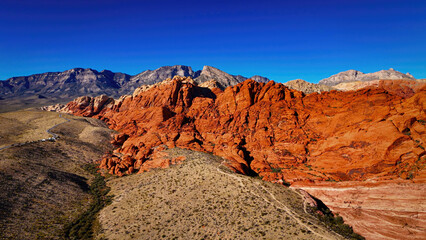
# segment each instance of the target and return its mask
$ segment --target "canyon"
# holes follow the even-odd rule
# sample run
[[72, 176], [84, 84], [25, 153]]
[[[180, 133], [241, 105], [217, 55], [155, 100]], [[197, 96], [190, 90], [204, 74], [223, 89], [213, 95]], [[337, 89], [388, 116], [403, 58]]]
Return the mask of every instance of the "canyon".
[[[162, 150], [178, 147], [210, 153], [228, 159], [226, 165], [235, 172], [247, 175], [262, 177], [265, 181], [300, 187], [321, 200], [342, 216], [358, 233], [365, 234], [368, 239], [400, 239], [409, 231], [413, 239], [424, 239], [425, 206], [424, 183], [426, 178], [425, 125], [426, 86], [417, 82], [410, 84], [396, 84], [395, 80], [386, 81], [354, 91], [332, 91], [308, 94], [288, 88], [282, 84], [271, 81], [264, 83], [248, 80], [225, 89], [200, 87], [189, 77], [176, 77], [157, 84], [136, 89], [133, 95], [122, 96], [118, 100], [105, 96], [77, 98], [58, 110], [80, 116], [97, 118], [107, 123], [109, 127], [119, 132], [112, 140], [117, 149], [103, 157], [99, 164], [103, 171], [120, 176], [150, 171], [151, 167], [165, 167], [171, 164], [155, 157]], [[387, 234], [371, 229], [378, 221], [368, 209], [369, 203], [368, 199], [378, 192], [389, 195], [389, 199], [383, 198], [383, 218], [408, 218], [399, 225], [393, 220], [381, 221]], [[360, 200], [349, 207], [347, 203], [336, 199], [353, 199], [355, 194]], [[353, 190], [366, 184], [372, 184], [371, 191]], [[338, 190], [341, 184], [348, 184], [350, 191]], [[407, 191], [415, 200], [403, 200]], [[402, 189], [400, 194], [392, 195], [394, 187]], [[395, 201], [405, 210], [393, 208]]]

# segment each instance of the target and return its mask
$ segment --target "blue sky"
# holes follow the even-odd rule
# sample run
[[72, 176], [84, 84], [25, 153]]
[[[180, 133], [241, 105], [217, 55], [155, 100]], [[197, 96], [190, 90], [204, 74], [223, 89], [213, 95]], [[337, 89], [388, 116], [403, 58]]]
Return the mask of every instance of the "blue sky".
[[147, 69], [154, 69], [161, 66], [182, 64], [192, 66], [195, 71], [207, 64], [232, 74], [240, 74], [244, 76], [261, 75], [280, 82], [300, 78], [312, 82], [316, 82], [335, 73], [351, 69], [369, 72], [392, 68], [404, 72], [409, 72], [418, 78], [426, 78], [426, 1], [361, 0], [355, 1], [268, 1], [133, 1], [91, 0], [56, 1], [0, 0], [0, 79], [50, 71], [62, 71], [76, 67], [90, 68], [135, 74]]

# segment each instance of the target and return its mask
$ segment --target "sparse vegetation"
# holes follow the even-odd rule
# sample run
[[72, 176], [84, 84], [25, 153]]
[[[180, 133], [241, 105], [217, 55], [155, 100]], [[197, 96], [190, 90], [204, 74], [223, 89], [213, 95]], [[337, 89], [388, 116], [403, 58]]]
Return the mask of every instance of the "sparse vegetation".
[[410, 136], [411, 134], [411, 132], [409, 128], [404, 129], [402, 132], [404, 135]]
[[[82, 121], [80, 117], [66, 116], [73, 120], [51, 130], [61, 137], [56, 141], [34, 142], [5, 149], [0, 151], [0, 217], [0, 239], [63, 239], [63, 228], [70, 220], [74, 219], [90, 206], [87, 180], [94, 177], [80, 167], [85, 164], [101, 157], [104, 152], [109, 148], [108, 141], [111, 130], [100, 127], [104, 124], [94, 119]], [[57, 113], [34, 111], [22, 111], [13, 113], [0, 114], [0, 125], [14, 130], [0, 129], [0, 133], [2, 144], [9, 145], [22, 140], [25, 142], [38, 137], [37, 133], [43, 133], [54, 124], [65, 121]], [[96, 135], [96, 141], [83, 138], [84, 132], [92, 132], [92, 137]], [[12, 134], [20, 133], [15, 137], [6, 134]], [[25, 127], [23, 123], [28, 123]]]
[[351, 226], [345, 224], [343, 218], [337, 214], [335, 215], [327, 208], [322, 210], [320, 214], [317, 209], [311, 209], [311, 212], [317, 212], [315, 213], [318, 219], [331, 229], [342, 236], [348, 239], [361, 240], [362, 240], [366, 239], [362, 236], [354, 232]]
[[107, 195], [111, 189], [106, 185], [105, 178], [101, 174], [97, 172], [96, 164], [86, 164], [83, 168], [95, 177], [90, 185], [90, 191], [92, 198], [90, 206], [88, 210], [81, 214], [78, 218], [71, 222], [67, 224], [64, 228], [64, 234], [66, 239], [79, 240], [92, 239], [94, 235], [94, 231], [93, 227], [96, 220], [97, 214], [102, 208], [111, 203], [112, 195]]
[[[177, 238], [182, 239], [292, 239], [296, 233], [301, 239], [321, 239], [310, 231], [308, 227], [331, 239], [339, 239], [322, 225], [318, 219], [304, 212], [301, 197], [291, 190], [280, 185], [263, 181], [258, 177], [252, 177], [236, 174], [221, 164], [222, 158], [209, 154], [176, 148], [165, 150], [170, 157], [186, 156], [186, 160], [181, 164], [172, 166], [166, 169], [154, 169], [148, 172], [113, 179], [107, 183], [111, 186], [111, 193], [119, 197], [113, 199], [112, 204], [104, 208], [99, 215], [99, 220], [102, 227], [99, 237], [104, 237], [110, 239], [170, 239]], [[295, 215], [289, 215], [285, 208], [290, 209]]]
[[33, 111], [15, 111], [17, 112], [0, 113], [0, 121], [2, 128], [0, 128], [0, 148], [7, 145], [18, 144], [28, 142], [37, 141], [41, 139], [47, 139], [52, 136], [46, 132], [49, 128], [66, 120], [60, 118], [58, 113], [49, 112]]

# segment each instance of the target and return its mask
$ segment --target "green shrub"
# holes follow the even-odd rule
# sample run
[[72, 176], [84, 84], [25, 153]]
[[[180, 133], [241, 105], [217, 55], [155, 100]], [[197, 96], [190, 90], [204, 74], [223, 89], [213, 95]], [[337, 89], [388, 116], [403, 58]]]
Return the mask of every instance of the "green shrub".
[[343, 218], [337, 214], [334, 217], [334, 214], [328, 209], [326, 209], [322, 214], [318, 213], [317, 214], [318, 219], [323, 222], [326, 226], [330, 228], [335, 232], [341, 235], [346, 238], [351, 239], [360, 240], [364, 240], [365, 238], [358, 234], [353, 231], [352, 227], [344, 223]]
[[105, 180], [103, 176], [97, 172], [96, 164], [86, 164], [83, 168], [87, 171], [95, 176], [90, 186], [90, 193], [92, 196], [92, 200], [88, 210], [82, 213], [78, 218], [71, 222], [65, 225], [64, 230], [64, 235], [65, 239], [79, 240], [92, 239], [94, 234], [93, 227], [96, 220], [96, 215], [102, 208], [106, 206], [112, 202], [112, 196], [107, 196], [110, 190], [110, 189], [106, 184]]
[[409, 128], [404, 129], [402, 132], [404, 135], [410, 136], [411, 134], [411, 132]]

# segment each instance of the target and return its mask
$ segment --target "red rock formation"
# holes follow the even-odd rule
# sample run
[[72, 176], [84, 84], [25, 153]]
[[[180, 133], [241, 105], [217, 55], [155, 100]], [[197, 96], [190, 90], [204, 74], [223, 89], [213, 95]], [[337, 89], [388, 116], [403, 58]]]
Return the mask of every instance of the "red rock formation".
[[[404, 98], [405, 94], [392, 94], [383, 87], [363, 89], [357, 91], [341, 92], [334, 91], [305, 95], [301, 92], [289, 89], [272, 81], [266, 84], [249, 80], [223, 91], [197, 87], [190, 78], [175, 77], [135, 95], [123, 97], [116, 101], [103, 96], [96, 98], [82, 97], [67, 105], [68, 111], [80, 116], [91, 116], [104, 120], [113, 129], [118, 131], [122, 134], [115, 137], [114, 144], [119, 146], [110, 157], [103, 160], [101, 167], [120, 175], [130, 171], [140, 171], [158, 146], [180, 147], [213, 153], [229, 160], [228, 165], [237, 172], [247, 174], [256, 173], [270, 181], [332, 181], [401, 178], [416, 181], [425, 181], [424, 165], [426, 161], [425, 151], [426, 141], [425, 114], [426, 86], [409, 98]], [[392, 92], [397, 91], [394, 85]]]
[[[114, 137], [113, 142], [117, 149], [102, 160], [100, 167], [118, 175], [147, 171], [152, 168], [165, 167], [184, 159], [170, 159], [160, 151], [166, 148], [177, 147], [209, 152], [228, 159], [228, 166], [237, 172], [248, 174], [257, 173], [266, 180], [281, 183], [288, 182], [303, 188], [311, 194], [321, 199], [335, 211], [340, 212], [347, 222], [354, 226], [355, 230], [371, 239], [399, 239], [407, 234], [413, 239], [424, 239], [424, 230], [418, 227], [426, 221], [424, 214], [424, 187], [411, 187], [411, 193], [417, 199], [407, 202], [403, 196], [398, 197], [394, 194], [377, 208], [377, 201], [371, 201], [378, 195], [374, 189], [356, 188], [369, 182], [375, 182], [381, 195], [393, 190], [386, 185], [394, 182], [424, 186], [426, 178], [426, 114], [426, 86], [399, 84], [395, 82], [379, 81], [376, 85], [356, 91], [341, 92], [335, 91], [307, 95], [274, 82], [260, 83], [250, 80], [224, 90], [197, 87], [190, 78], [177, 77], [152, 86], [139, 89], [131, 96], [124, 96], [115, 101], [104, 96], [95, 98], [81, 97], [65, 106], [65, 111], [78, 115], [95, 117], [103, 120], [120, 133]], [[340, 187], [338, 181], [351, 181], [353, 188], [328, 191]], [[310, 187], [319, 183], [327, 183], [326, 188], [319, 189]], [[371, 231], [371, 225], [378, 226], [383, 230]], [[372, 216], [382, 216], [385, 222]], [[399, 190], [405, 196], [410, 192]], [[399, 208], [405, 204], [405, 210]], [[415, 208], [420, 204], [422, 209]]]
[[97, 97], [94, 97], [96, 98], [86, 96], [80, 97], [69, 103], [65, 106], [66, 107], [60, 110], [62, 111], [71, 113], [75, 113], [77, 115], [85, 116], [86, 117], [90, 117], [99, 114], [108, 110], [113, 105], [114, 101], [114, 99], [109, 97], [105, 95], [101, 95]]

